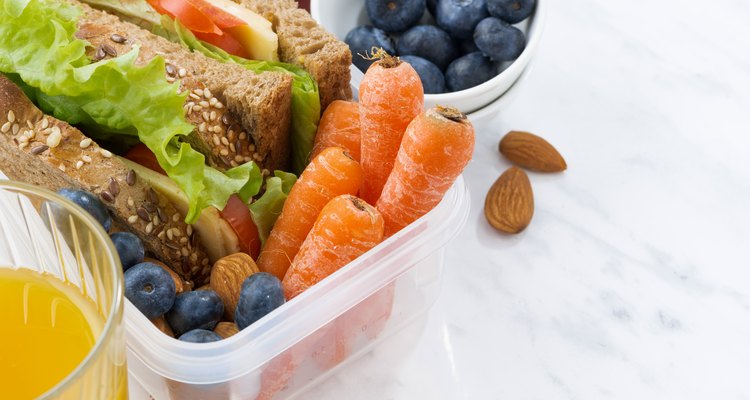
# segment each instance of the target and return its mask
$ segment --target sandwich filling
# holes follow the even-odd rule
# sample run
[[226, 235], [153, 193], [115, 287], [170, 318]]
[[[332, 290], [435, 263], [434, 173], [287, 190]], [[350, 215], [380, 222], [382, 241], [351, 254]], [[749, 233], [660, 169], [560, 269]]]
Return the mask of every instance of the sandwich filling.
[[[90, 137], [106, 143], [117, 142], [126, 147], [141, 142], [153, 153], [159, 165], [184, 194], [188, 205], [185, 222], [194, 223], [205, 207], [224, 208], [230, 196], [237, 195], [244, 204], [259, 193], [263, 184], [264, 174], [255, 162], [244, 158], [223, 172], [207, 165], [205, 156], [191, 146], [187, 137], [197, 128], [185, 119], [185, 108], [190, 92], [180, 92], [179, 81], [165, 79], [165, 69], [169, 72], [164, 59], [158, 56], [141, 65], [136, 64], [140, 49], [136, 44], [125, 54], [107, 54], [107, 48], [98, 48], [109, 57], [90, 56], [90, 43], [76, 37], [77, 23], [82, 14], [81, 9], [69, 3], [50, 0], [5, 0], [0, 11], [0, 70], [24, 90], [27, 96], [46, 113], [83, 128]], [[286, 194], [282, 189], [290, 186], [293, 176], [278, 172], [267, 180], [264, 196], [249, 207], [262, 238], [270, 227]], [[280, 65], [245, 60], [231, 56], [199, 41], [188, 31], [181, 36], [193, 42], [192, 50], [204, 47], [218, 58], [237, 63], [245, 61], [257, 69], [283, 69]], [[296, 112], [297, 118], [308, 121], [309, 141], [313, 139], [319, 113], [319, 108], [308, 112]], [[303, 92], [317, 95], [314, 81], [301, 86], [298, 81], [304, 76], [293, 72], [298, 89], [304, 87]], [[315, 109], [313, 101], [298, 93], [297, 108]], [[176, 32], [180, 31], [180, 25], [174, 21]]]
[[[273, 31], [269, 34], [270, 22], [253, 17], [248, 17], [251, 21], [244, 25], [221, 25], [222, 18], [206, 16], [206, 10], [202, 13], [185, 11], [179, 12], [171, 7], [165, 7], [169, 2], [152, 0], [81, 0], [91, 6], [109, 11], [156, 34], [182, 45], [191, 50], [220, 61], [228, 63], [236, 63], [256, 73], [272, 71], [286, 73], [292, 76], [291, 156], [292, 170], [296, 173], [300, 173], [308, 163], [321, 111], [321, 103], [318, 85], [308, 72], [302, 68], [292, 64], [277, 62], [278, 57], [275, 53], [277, 43], [269, 44], [269, 41], [277, 39]], [[183, 11], [189, 4], [191, 9], [203, 8], [199, 5], [207, 3], [220, 10], [230, 6], [234, 14], [246, 15], [250, 10], [226, 0], [192, 0], [183, 2]], [[209, 24], [218, 29], [224, 26], [226, 31], [219, 39], [213, 38], [204, 25]], [[233, 51], [239, 44], [232, 44], [233, 37], [241, 42], [241, 47], [256, 49], [241, 52]]]

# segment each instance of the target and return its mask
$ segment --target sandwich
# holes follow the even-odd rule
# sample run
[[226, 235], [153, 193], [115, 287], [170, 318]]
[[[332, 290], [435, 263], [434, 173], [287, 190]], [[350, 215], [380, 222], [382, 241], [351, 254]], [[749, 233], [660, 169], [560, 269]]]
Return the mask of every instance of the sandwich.
[[141, 238], [149, 254], [167, 264], [184, 279], [198, 286], [207, 281], [214, 260], [238, 251], [253, 253], [268, 233], [296, 176], [285, 171], [301, 171], [307, 161], [322, 107], [336, 99], [350, 98], [348, 68], [351, 58], [346, 46], [323, 32], [306, 13], [289, 1], [230, 3], [251, 17], [252, 27], [222, 22], [224, 38], [246, 37], [256, 45], [243, 50], [228, 40], [217, 40], [204, 32], [193, 31], [156, 2], [92, 0], [86, 4], [74, 0], [4, 0], [0, 9], [0, 149], [0, 169], [11, 178], [55, 190], [72, 186], [98, 195], [111, 212], [116, 230], [131, 231]]
[[[338, 40], [333, 35], [317, 24], [307, 11], [299, 8], [295, 0], [231, 0], [240, 6], [261, 16], [271, 23], [272, 28], [278, 39], [277, 50], [277, 59], [283, 62], [299, 66], [310, 74], [319, 87], [321, 109], [325, 109], [333, 101], [350, 99], [352, 95], [350, 84], [350, 66], [352, 58], [349, 48], [345, 43]], [[156, 9], [161, 2], [148, 0], [82, 0], [92, 6], [113, 13], [123, 19], [169, 37], [168, 28], [171, 22], [158, 13]], [[245, 14], [226, 4], [229, 0], [224, 1], [206, 0], [210, 4], [215, 4], [240, 14]], [[192, 0], [187, 2], [200, 5], [201, 1]]]

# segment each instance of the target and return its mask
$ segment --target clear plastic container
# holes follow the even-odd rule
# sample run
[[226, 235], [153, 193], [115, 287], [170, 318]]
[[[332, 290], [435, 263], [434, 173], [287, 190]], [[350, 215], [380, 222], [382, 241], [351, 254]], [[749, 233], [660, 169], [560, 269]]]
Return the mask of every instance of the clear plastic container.
[[156, 399], [273, 399], [287, 398], [321, 381], [407, 326], [429, 308], [437, 298], [441, 284], [445, 245], [458, 233], [465, 223], [469, 212], [469, 201], [463, 178], [459, 178], [435, 209], [386, 241], [238, 334], [219, 342], [200, 344], [181, 342], [162, 333], [131, 304], [126, 302], [126, 329], [131, 387], [149, 394]]

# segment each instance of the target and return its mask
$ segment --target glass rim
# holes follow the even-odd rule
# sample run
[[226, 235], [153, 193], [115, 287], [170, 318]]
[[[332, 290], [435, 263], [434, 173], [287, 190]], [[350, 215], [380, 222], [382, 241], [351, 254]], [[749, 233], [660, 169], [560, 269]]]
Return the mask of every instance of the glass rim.
[[70, 200], [48, 189], [18, 181], [0, 179], [0, 190], [10, 190], [17, 193], [27, 194], [37, 196], [64, 206], [65, 210], [77, 217], [94, 234], [94, 238], [100, 242], [107, 250], [110, 268], [114, 269], [115, 289], [113, 294], [115, 298], [111, 305], [104, 325], [101, 332], [94, 345], [81, 362], [63, 379], [38, 397], [38, 400], [48, 399], [64, 391], [73, 382], [87, 371], [91, 361], [103, 351], [104, 345], [111, 337], [114, 328], [114, 320], [118, 314], [123, 314], [124, 281], [120, 259], [115, 256], [117, 252], [100, 223], [90, 215]]

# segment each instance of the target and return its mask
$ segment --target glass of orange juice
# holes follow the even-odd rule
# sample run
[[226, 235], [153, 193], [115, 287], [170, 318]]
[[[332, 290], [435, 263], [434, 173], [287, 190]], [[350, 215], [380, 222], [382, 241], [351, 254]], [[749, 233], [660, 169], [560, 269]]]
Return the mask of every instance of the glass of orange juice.
[[0, 344], [0, 384], [3, 389], [3, 399], [127, 399], [127, 374], [123, 317], [123, 282], [121, 265], [115, 249], [100, 224], [83, 210], [55, 193], [26, 184], [0, 180]]

